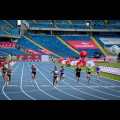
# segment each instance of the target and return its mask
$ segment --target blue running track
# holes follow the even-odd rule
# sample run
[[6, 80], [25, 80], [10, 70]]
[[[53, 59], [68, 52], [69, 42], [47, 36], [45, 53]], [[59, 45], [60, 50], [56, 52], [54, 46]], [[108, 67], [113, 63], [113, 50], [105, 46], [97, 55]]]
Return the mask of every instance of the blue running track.
[[[1, 75], [0, 78], [0, 100], [120, 100], [120, 82], [106, 78], [102, 77], [99, 77], [99, 81], [96, 80], [96, 76], [94, 75], [91, 76], [91, 79], [89, 85], [87, 82], [87, 74], [84, 72], [81, 73], [81, 76], [80, 81], [78, 85], [77, 84], [76, 78], [74, 74], [74, 70], [70, 68], [65, 68], [65, 76], [64, 81], [58, 81], [58, 85], [53, 89], [53, 75], [49, 73], [54, 69], [55, 64], [51, 62], [46, 62], [42, 63], [38, 62], [16, 62], [12, 67], [14, 71], [11, 81], [10, 80], [9, 84], [7, 88], [6, 84], [3, 79]], [[29, 67], [34, 63], [35, 65], [38, 69], [36, 76], [36, 81], [32, 82], [31, 81], [31, 71]], [[61, 66], [57, 65], [59, 70]]]

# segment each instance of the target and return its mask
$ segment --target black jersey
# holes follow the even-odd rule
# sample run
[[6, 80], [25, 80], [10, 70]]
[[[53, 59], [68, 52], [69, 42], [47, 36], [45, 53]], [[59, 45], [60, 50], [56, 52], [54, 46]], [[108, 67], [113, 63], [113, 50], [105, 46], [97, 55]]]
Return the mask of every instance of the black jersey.
[[80, 74], [81, 70], [81, 68], [77, 69], [79, 68], [76, 69], [76, 74]]
[[7, 70], [6, 66], [5, 68], [4, 66], [2, 69], [2, 73], [3, 71], [5, 73]]

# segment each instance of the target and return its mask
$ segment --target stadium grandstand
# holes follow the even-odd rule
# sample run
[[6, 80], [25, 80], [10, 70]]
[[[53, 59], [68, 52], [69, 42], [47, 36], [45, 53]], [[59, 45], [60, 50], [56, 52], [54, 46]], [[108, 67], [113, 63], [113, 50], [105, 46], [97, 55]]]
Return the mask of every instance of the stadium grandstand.
[[[4, 54], [13, 54], [11, 55], [16, 56], [20, 54], [35, 54], [28, 51], [30, 49], [36, 52], [36, 54], [40, 54], [44, 55], [46, 54], [40, 51], [41, 50], [45, 50], [49, 52], [49, 57], [60, 58], [70, 58], [79, 57], [80, 53], [80, 51], [84, 50], [88, 52], [88, 57], [94, 57], [94, 55], [97, 51], [101, 56], [102, 57], [108, 57], [112, 54], [109, 55], [105, 48], [106, 47], [110, 47], [116, 43], [120, 46], [119, 43], [120, 34], [119, 36], [120, 28], [120, 22], [119, 20], [0, 20], [0, 31], [1, 43], [13, 43], [16, 45], [13, 47], [4, 47], [0, 48], [0, 51], [2, 52], [4, 51]], [[111, 42], [110, 39], [115, 39], [113, 40], [117, 42]], [[107, 39], [107, 40], [106, 44], [103, 39]], [[20, 25], [19, 26], [19, 21], [20, 21]], [[1, 53], [1, 54], [2, 57], [3, 53]]]

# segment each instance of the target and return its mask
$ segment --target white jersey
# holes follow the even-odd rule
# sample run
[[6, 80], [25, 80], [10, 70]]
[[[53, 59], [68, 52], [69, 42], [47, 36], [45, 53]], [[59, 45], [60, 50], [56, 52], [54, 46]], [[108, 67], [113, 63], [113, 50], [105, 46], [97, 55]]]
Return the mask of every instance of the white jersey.
[[58, 70], [54, 70], [54, 75], [58, 75]]

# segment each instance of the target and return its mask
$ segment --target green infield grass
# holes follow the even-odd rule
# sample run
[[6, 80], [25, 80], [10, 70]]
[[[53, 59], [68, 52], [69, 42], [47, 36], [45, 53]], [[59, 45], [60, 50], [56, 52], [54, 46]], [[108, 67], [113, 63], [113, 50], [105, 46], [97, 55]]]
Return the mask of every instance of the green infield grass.
[[[96, 73], [95, 68], [97, 65], [98, 64], [101, 66], [105, 66], [109, 67], [120, 68], [120, 63], [116, 62], [112, 63], [114, 62], [110, 63], [95, 63], [95, 66], [93, 67], [94, 71], [91, 73], [95, 75]], [[100, 72], [100, 76], [108, 78], [115, 80], [120, 81], [120, 75], [110, 74], [111, 73]], [[66, 68], [66, 64], [58, 63], [54, 63], [61, 66], [65, 66]], [[80, 68], [83, 70], [81, 71], [86, 72], [86, 66]], [[70, 66], [69, 68], [75, 69], [77, 66]], [[74, 74], [74, 73], [73, 72], [73, 74]]]

